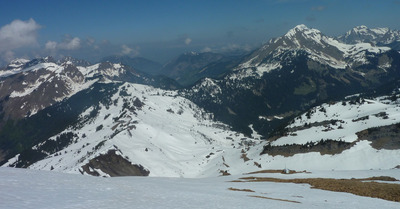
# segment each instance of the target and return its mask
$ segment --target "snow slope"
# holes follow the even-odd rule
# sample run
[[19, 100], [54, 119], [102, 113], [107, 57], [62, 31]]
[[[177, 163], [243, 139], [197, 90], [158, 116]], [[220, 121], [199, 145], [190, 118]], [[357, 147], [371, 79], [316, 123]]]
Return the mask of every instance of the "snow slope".
[[[0, 208], [18, 208], [72, 208], [76, 209], [83, 208], [159, 208], [167, 209], [172, 208], [176, 209], [181, 208], [289, 208], [303, 209], [359, 208], [368, 209], [383, 208], [387, 209], [394, 208], [399, 208], [400, 204], [375, 198], [363, 197], [351, 194], [313, 189], [307, 184], [277, 183], [270, 182], [244, 183], [230, 182], [244, 176], [195, 179], [173, 178], [151, 178], [135, 177], [101, 178], [52, 172], [7, 168], [0, 168]], [[279, 178], [334, 177], [339, 176], [345, 178], [360, 178], [385, 175], [399, 178], [399, 172], [395, 170], [387, 170], [385, 171], [322, 172], [314, 172], [310, 174], [296, 174], [292, 175], [272, 174], [257, 175]], [[228, 188], [250, 189], [255, 192], [232, 191]], [[262, 196], [276, 199], [266, 199], [251, 197], [250, 195]], [[281, 201], [288, 200], [297, 202]]]
[[[308, 142], [317, 142], [323, 139], [332, 139], [337, 141], [341, 140], [347, 142], [353, 142], [357, 140], [357, 132], [370, 128], [395, 124], [400, 122], [400, 100], [390, 101], [386, 96], [373, 99], [365, 99], [363, 102], [355, 104], [351, 104], [351, 102], [338, 102], [334, 104], [324, 104], [314, 108], [295, 119], [292, 124], [288, 126], [289, 130], [289, 135], [281, 138], [273, 142], [272, 145], [297, 144], [305, 144]], [[326, 123], [319, 125], [307, 127], [304, 127], [305, 124], [311, 124], [320, 123], [325, 121]], [[329, 122], [334, 120], [338, 121], [333, 123]]]
[[[56, 140], [61, 134], [74, 133], [75, 137], [69, 145], [61, 150], [50, 153], [46, 153], [48, 157], [31, 165], [30, 169], [59, 171], [60, 172], [89, 174], [82, 168], [93, 159], [112, 150], [133, 164], [140, 165], [150, 172], [149, 176], [176, 177], [207, 177], [228, 174], [236, 175], [260, 169], [281, 169], [286, 166], [292, 169], [301, 170], [351, 170], [390, 169], [400, 165], [400, 150], [374, 149], [368, 141], [359, 141], [350, 148], [338, 154], [322, 154], [318, 152], [313, 152], [298, 154], [288, 157], [277, 155], [260, 154], [269, 142], [260, 140], [260, 136], [256, 133], [251, 134], [256, 138], [248, 138], [239, 133], [231, 131], [228, 126], [212, 120], [213, 115], [205, 112], [190, 101], [179, 96], [176, 91], [167, 91], [139, 84], [125, 83], [119, 87], [119, 91], [111, 97], [109, 104], [102, 103], [88, 108], [80, 117], [82, 122], [77, 125], [68, 129], [48, 140]], [[351, 142], [357, 140], [356, 132], [372, 127], [399, 123], [399, 101], [391, 101], [384, 97], [380, 97], [353, 104], [348, 103], [325, 104], [310, 111], [310, 119], [304, 114], [294, 121], [288, 128], [304, 127], [304, 125], [328, 120], [337, 119], [336, 125], [321, 125], [295, 131], [272, 142], [272, 146], [279, 146], [285, 144], [304, 144], [308, 142], [317, 142], [322, 139], [343, 140]], [[96, 168], [90, 168], [103, 176], [109, 176], [107, 171]], [[17, 155], [3, 166], [13, 166], [18, 159]], [[34, 149], [41, 150], [44, 143], [35, 145]], [[385, 110], [387, 118], [383, 115], [378, 115]], [[364, 120], [358, 119], [366, 116], [370, 117]]]
[[[241, 151], [251, 144], [259, 143], [261, 141], [247, 138], [242, 134], [230, 131], [227, 125], [212, 121], [212, 114], [206, 113], [192, 102], [177, 95], [177, 91], [167, 91], [143, 85], [126, 83], [120, 87], [118, 92], [111, 97], [112, 105], [101, 104], [97, 107], [93, 106], [89, 108], [81, 115], [82, 123], [77, 127], [72, 127], [48, 140], [54, 140], [62, 134], [71, 132], [75, 134], [74, 142], [62, 150], [54, 153], [48, 153], [49, 157], [30, 166], [31, 169], [52, 170], [73, 173], [82, 173], [82, 167], [95, 157], [106, 153], [110, 150], [117, 150], [118, 154], [129, 160], [134, 164], [139, 164], [150, 171], [150, 176], [182, 176], [186, 177], [213, 176], [220, 175], [219, 171], [225, 168], [223, 156], [228, 152], [232, 154], [232, 161], [240, 161]], [[100, 109], [95, 117], [87, 120], [95, 108]], [[15, 157], [4, 166], [10, 165], [19, 158]], [[34, 149], [41, 149], [42, 144], [35, 145]]]

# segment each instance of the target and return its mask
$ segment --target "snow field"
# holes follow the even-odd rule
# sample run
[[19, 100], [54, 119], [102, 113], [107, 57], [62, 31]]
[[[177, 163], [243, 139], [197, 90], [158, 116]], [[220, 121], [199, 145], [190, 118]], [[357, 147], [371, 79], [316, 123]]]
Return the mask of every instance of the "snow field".
[[[279, 183], [269, 182], [251, 182], [244, 183], [230, 182], [244, 176], [237, 176], [195, 179], [179, 178], [126, 177], [110, 178], [105, 178], [66, 174], [55, 172], [39, 171], [23, 169], [5, 168], [0, 168], [0, 192], [1, 208], [124, 208], [277, 208], [281, 207], [286, 208], [308, 209], [319, 208], [361, 208], [365, 209], [374, 208], [398, 208], [400, 203], [387, 201], [375, 198], [363, 197], [347, 193], [333, 192], [315, 189], [311, 189], [308, 184]], [[374, 175], [393, 175], [392, 169], [385, 171], [364, 171], [332, 172], [328, 171], [305, 174], [284, 175], [280, 174], [263, 174], [258, 176], [269, 176], [283, 178], [296, 178], [309, 175], [316, 177], [342, 176], [347, 177], [370, 177]], [[233, 191], [228, 188], [243, 189], [248, 189], [255, 192]], [[273, 199], [256, 198], [250, 196], [259, 196]], [[284, 201], [286, 200], [299, 202], [298, 203]]]

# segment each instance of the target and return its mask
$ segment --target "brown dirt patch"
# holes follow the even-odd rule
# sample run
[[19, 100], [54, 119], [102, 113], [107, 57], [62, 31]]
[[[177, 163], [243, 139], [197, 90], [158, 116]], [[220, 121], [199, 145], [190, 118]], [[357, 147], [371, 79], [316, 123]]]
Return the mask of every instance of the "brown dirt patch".
[[247, 154], [243, 153], [240, 158], [241, 158], [245, 161], [243, 162], [246, 162], [250, 160], [247, 156]]
[[221, 175], [223, 176], [227, 176], [232, 175], [226, 170], [220, 170]]
[[239, 189], [231, 187], [227, 189], [230, 189], [228, 190], [235, 191], [250, 192], [255, 192], [255, 191], [248, 189]]
[[249, 195], [249, 197], [252, 197], [266, 199], [280, 201], [286, 202], [297, 203], [301, 203], [301, 202], [290, 200], [275, 198], [273, 198], [262, 196], [253, 195]]
[[279, 179], [275, 178], [255, 177], [246, 177], [240, 178], [240, 182], [272, 182], [285, 183], [308, 184], [313, 188], [331, 191], [340, 192], [344, 192], [351, 193], [356, 195], [369, 197], [378, 198], [391, 201], [400, 202], [400, 184], [381, 183], [375, 182], [364, 182], [370, 180], [393, 181], [399, 181], [390, 177], [375, 177], [363, 179], [333, 179], [321, 178], [299, 179]]
[[308, 172], [304, 170], [305, 171], [301, 171], [289, 170], [289, 173], [286, 173], [285, 170], [281, 170], [277, 169], [278, 170], [271, 169], [267, 169], [269, 170], [263, 170], [247, 173], [246, 174], [246, 175], [253, 174], [271, 173], [275, 173], [288, 174], [303, 173], [310, 173], [312, 172]]

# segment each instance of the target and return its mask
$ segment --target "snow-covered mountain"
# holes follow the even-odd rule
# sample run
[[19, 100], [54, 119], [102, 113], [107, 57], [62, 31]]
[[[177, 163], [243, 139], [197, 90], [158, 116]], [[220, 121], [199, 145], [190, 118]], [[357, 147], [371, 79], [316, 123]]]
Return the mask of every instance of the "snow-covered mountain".
[[147, 74], [156, 75], [160, 74], [160, 69], [161, 71], [162, 66], [161, 64], [151, 60], [142, 57], [138, 57], [120, 56], [114, 55], [116, 56], [110, 56], [102, 58], [101, 61], [102, 62], [120, 63], [128, 66], [132, 67], [138, 71], [142, 72]]
[[199, 105], [215, 113], [217, 118], [245, 133], [250, 133], [249, 125], [254, 123], [254, 128], [261, 134], [267, 136], [271, 130], [279, 126], [279, 121], [263, 121], [258, 118], [278, 118], [287, 119], [309, 108], [326, 100], [339, 99], [347, 95], [361, 92], [370, 91], [385, 83], [394, 81], [400, 77], [400, 53], [387, 47], [378, 47], [368, 43], [346, 44], [325, 35], [317, 29], [313, 29], [303, 25], [298, 25], [282, 36], [270, 41], [246, 57], [243, 62], [236, 66], [234, 70], [221, 79], [211, 79], [207, 78], [197, 83], [191, 89], [185, 90], [184, 95]]
[[327, 65], [333, 68], [342, 69], [351, 68], [353, 65], [368, 64], [367, 54], [379, 54], [391, 49], [387, 47], [377, 47], [372, 45], [368, 42], [357, 42], [354, 44], [346, 44], [338, 41], [333, 38], [326, 36], [320, 31], [316, 29], [310, 28], [304, 25], [299, 25], [288, 31], [284, 36], [273, 39], [259, 49], [255, 51], [241, 64], [235, 69], [242, 72], [241, 77], [245, 76], [256, 75], [262, 76], [264, 73], [268, 73], [274, 70], [282, 69], [282, 65], [284, 65], [288, 62], [293, 62], [293, 58], [303, 53], [311, 60], [324, 65]]
[[[0, 101], [3, 124], [0, 128], [0, 161], [6, 166], [21, 167], [102, 176], [138, 175], [189, 177], [201, 177], [244, 173], [262, 168], [281, 168], [285, 165], [296, 170], [315, 169], [329, 170], [334, 169], [390, 169], [399, 165], [400, 147], [398, 143], [399, 105], [400, 53], [387, 47], [378, 47], [370, 43], [346, 44], [324, 35], [319, 31], [300, 24], [284, 35], [269, 42], [239, 61], [207, 65], [215, 68], [236, 65], [220, 79], [205, 78], [189, 88], [175, 90], [178, 84], [165, 78], [146, 76], [123, 64], [106, 62], [89, 65], [84, 62], [69, 58], [62, 61], [55, 61], [49, 57], [30, 61], [17, 59], [0, 72]], [[374, 96], [345, 100], [344, 96], [358, 93], [379, 92], [382, 97]], [[199, 58], [197, 54], [185, 55]]]
[[[392, 150], [398, 153], [400, 146], [399, 136], [400, 124], [400, 89], [397, 90], [389, 95], [372, 98], [367, 99], [356, 95], [340, 102], [334, 102], [322, 104], [311, 109], [294, 119], [285, 127], [276, 131], [276, 135], [269, 139], [270, 143], [264, 147], [263, 153], [267, 154], [276, 155], [292, 156], [299, 153], [316, 152], [323, 154], [339, 154], [362, 144], [379, 152], [383, 150]], [[360, 155], [369, 158], [368, 149], [359, 149]], [[387, 163], [399, 164], [397, 159], [388, 159]], [[376, 163], [380, 162], [382, 159], [377, 158]]]
[[51, 58], [44, 58], [18, 64], [12, 63], [4, 70], [0, 71], [0, 95], [1, 103], [3, 107], [2, 111], [4, 114], [4, 120], [7, 120], [8, 118], [17, 119], [34, 114], [38, 111], [76, 93], [77, 92], [91, 85], [94, 81], [85, 80], [85, 77], [80, 70], [69, 62], [66, 62], [59, 65], [52, 61]]
[[369, 28], [366, 26], [362, 25], [353, 28], [340, 37], [338, 37], [338, 40], [342, 41], [342, 42], [350, 44], [365, 43], [370, 43], [375, 45], [382, 46], [389, 45], [395, 42], [399, 42], [400, 40], [400, 31], [396, 30], [392, 30], [388, 28]]
[[157, 85], [155, 80], [151, 77], [142, 75], [130, 67], [120, 64], [105, 62], [91, 65], [87, 62], [67, 57], [59, 61], [56, 61], [50, 57], [35, 59], [31, 61], [20, 59], [13, 61], [4, 69], [0, 71], [0, 102], [3, 108], [1, 111], [4, 113], [2, 120], [13, 119], [18, 119], [32, 115], [41, 110], [75, 94], [80, 91], [89, 87], [96, 82], [105, 82], [113, 80], [122, 81], [132, 81], [140, 83], [145, 83]]
[[[243, 161], [241, 152], [250, 146], [261, 142], [259, 139], [250, 139], [239, 133], [231, 131], [227, 125], [212, 120], [213, 115], [205, 112], [190, 101], [179, 96], [176, 91], [168, 91], [138, 84], [125, 83], [119, 86], [118, 90], [104, 100], [87, 108], [79, 115], [77, 123], [68, 127], [63, 131], [33, 146], [32, 151], [42, 155], [42, 160], [35, 162], [26, 158], [23, 153], [10, 160], [5, 166], [28, 166], [33, 169], [48, 170], [106, 176], [123, 175], [179, 176], [189, 177], [210, 176], [216, 176], [229, 167], [226, 163]], [[47, 120], [52, 120], [50, 113]], [[97, 91], [106, 91], [101, 88]]]
[[[104, 176], [139, 175], [185, 177], [206, 177], [231, 174], [235, 175], [260, 169], [260, 168], [279, 169], [285, 166], [298, 170], [346, 170], [391, 169], [400, 165], [400, 149], [398, 129], [400, 122], [400, 92], [395, 92], [389, 96], [366, 99], [359, 98], [341, 102], [324, 104], [316, 107], [299, 116], [278, 134], [266, 141], [254, 131], [249, 138], [238, 132], [231, 131], [230, 127], [220, 122], [213, 121], [213, 115], [206, 112], [190, 101], [178, 95], [178, 91], [168, 91], [138, 84], [126, 83], [117, 85], [114, 92], [97, 103], [86, 108], [80, 113], [76, 122], [60, 132], [34, 145], [29, 151], [17, 155], [2, 166], [27, 167], [31, 169], [46, 170]], [[101, 92], [110, 91], [100, 86], [96, 91]], [[53, 117], [50, 113], [46, 113], [48, 121]]]

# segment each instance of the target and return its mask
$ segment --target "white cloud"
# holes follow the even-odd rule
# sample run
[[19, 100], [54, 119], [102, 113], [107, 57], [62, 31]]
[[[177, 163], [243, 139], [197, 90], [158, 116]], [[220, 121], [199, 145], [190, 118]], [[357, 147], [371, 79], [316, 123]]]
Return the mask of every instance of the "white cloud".
[[74, 38], [70, 40], [64, 40], [62, 43], [58, 44], [58, 48], [60, 49], [69, 50], [74, 50], [80, 48], [80, 42], [81, 42], [79, 38], [77, 37]]
[[136, 56], [140, 54], [139, 49], [140, 51], [140, 47], [137, 47], [131, 48], [124, 44], [124, 45], [121, 46], [122, 49], [121, 54], [124, 55], [129, 55]]
[[48, 50], [57, 50], [55, 49], [64, 50], [73, 50], [77, 49], [81, 47], [81, 42], [80, 38], [76, 37], [72, 38], [66, 38], [63, 42], [59, 43], [58, 43], [54, 41], [49, 41], [45, 44], [45, 48]]
[[202, 49], [201, 52], [210, 52], [213, 50], [209, 47], [206, 47]]
[[246, 44], [242, 45], [238, 44], [228, 44], [228, 45], [221, 47], [220, 51], [225, 52], [243, 51], [249, 52], [250, 50], [251, 52], [252, 47], [250, 45]]
[[45, 45], [45, 49], [50, 50], [55, 50], [57, 47], [57, 42], [52, 41], [48, 41]]
[[192, 42], [192, 39], [190, 38], [186, 38], [184, 41], [185, 44], [188, 45]]
[[127, 45], [122, 45], [122, 49], [121, 53], [124, 55], [126, 55], [130, 54], [133, 49], [128, 47]]
[[38, 46], [37, 37], [37, 31], [42, 27], [38, 24], [32, 18], [26, 21], [19, 20], [15, 20], [8, 24], [0, 28], [0, 55], [3, 59], [7, 59], [7, 61], [14, 56], [13, 50], [20, 48], [27, 47]]

